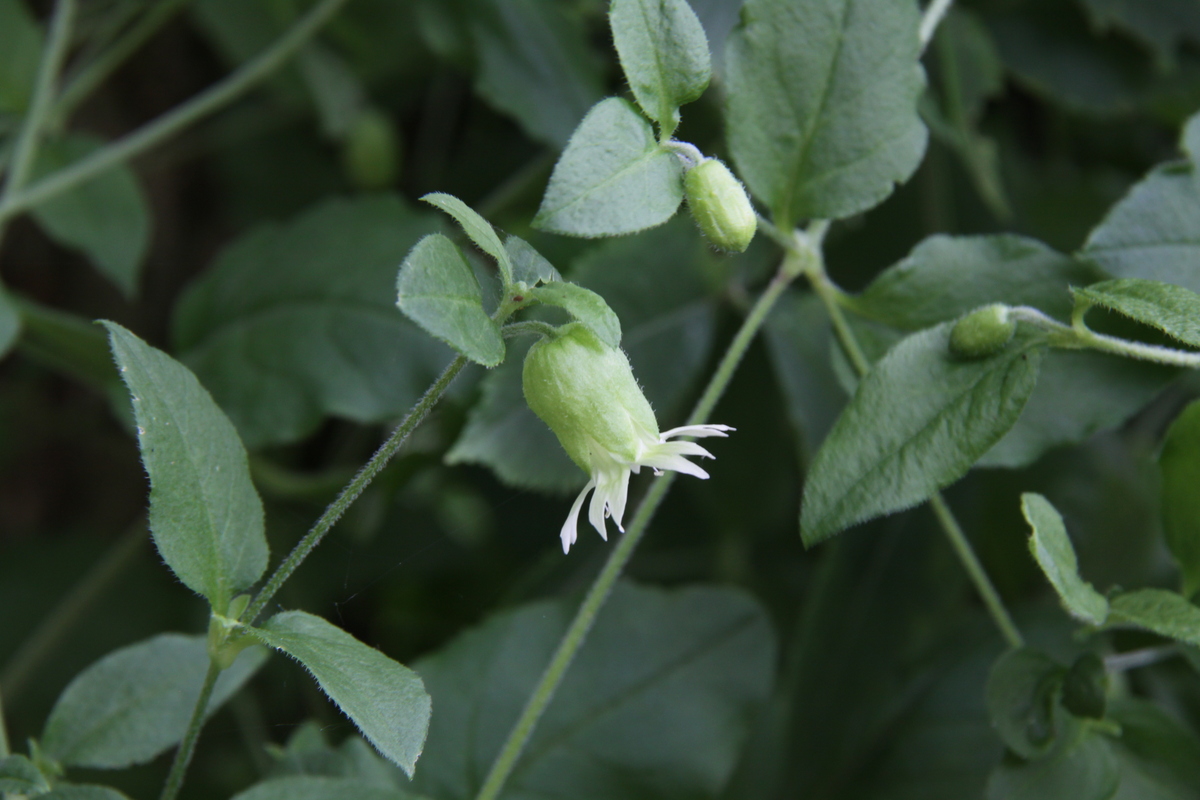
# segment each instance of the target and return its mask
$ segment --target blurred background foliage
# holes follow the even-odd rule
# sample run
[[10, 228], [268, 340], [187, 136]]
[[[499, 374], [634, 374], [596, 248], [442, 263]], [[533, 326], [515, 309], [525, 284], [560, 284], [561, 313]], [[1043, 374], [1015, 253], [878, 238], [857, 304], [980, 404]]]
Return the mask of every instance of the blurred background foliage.
[[[352, 0], [298, 59], [252, 94], [124, 169], [15, 221], [3, 242], [1, 273], [23, 325], [0, 372], [0, 680], [13, 741], [35, 735], [62, 686], [107, 651], [163, 630], [201, 631], [203, 607], [171, 579], [144, 538], [145, 481], [125, 406], [96, 318], [114, 319], [189, 364], [234, 420], [251, 450], [254, 476], [265, 501], [273, 553], [286, 551], [450, 357], [394, 311], [393, 278], [406, 250], [424, 233], [449, 227], [414, 201], [428, 191], [455, 193], [505, 231], [527, 238], [568, 277], [601, 293], [621, 317], [633, 366], [666, 428], [678, 423], [776, 257], [764, 237], [743, 257], [711, 253], [686, 218], [626, 239], [584, 242], [529, 229], [552, 165], [577, 122], [597, 99], [623, 91], [601, 0]], [[804, 467], [846, 398], [831, 363], [827, 320], [799, 289], [782, 302], [713, 418], [739, 430], [719, 447], [710, 482], [680, 482], [630, 568], [635, 580], [667, 586], [706, 582], [744, 587], [768, 608], [780, 646], [779, 682], [726, 793], [733, 798], [977, 797], [1002, 750], [983, 713], [983, 679], [1001, 646], [926, 509], [872, 523], [805, 553], [795, 523]], [[1020, 232], [1072, 253], [1115, 201], [1153, 165], [1176, 158], [1179, 126], [1200, 104], [1200, 3], [1190, 0], [960, 0], [924, 58], [930, 84], [921, 111], [933, 135], [921, 170], [880, 207], [834, 227], [827, 242], [831, 275], [855, 291], [931, 233]], [[329, 618], [401, 661], [411, 662], [501, 607], [581, 591], [599, 567], [608, 547], [588, 532], [566, 559], [556, 537], [571, 491], [584, 480], [521, 400], [518, 358], [489, 373], [470, 371], [278, 600]], [[1023, 490], [1044, 493], [1067, 518], [1085, 574], [1099, 587], [1161, 585], [1174, 576], [1159, 534], [1156, 450], [1165, 426], [1200, 384], [1163, 378], [1027, 468], [976, 470], [947, 495], [1030, 639], [1064, 658], [1079, 650], [1029, 554], [1016, 496]], [[183, 0], [166, 13], [141, 0], [85, 2], [71, 61], [79, 70], [151, 14], [163, 16], [152, 37], [76, 106], [64, 108], [40, 169], [47, 170], [166, 111], [263, 49], [305, 10], [302, 0]], [[307, 718], [333, 743], [354, 730], [291, 665], [275, 658], [206, 730], [185, 796], [227, 796], [271, 768], [265, 743], [320, 746]], [[0, 0], [0, 153], [23, 110], [48, 3]], [[678, 137], [722, 156], [722, 42], [738, 20], [738, 0], [691, 0], [715, 52], [715, 84], [687, 113]], [[12, 659], [39, 622], [99, 562], [114, 566], [76, 626], [31, 672]], [[1200, 681], [1179, 659], [1129, 676], [1131, 687], [1191, 726], [1200, 723]], [[110, 779], [134, 796], [152, 793], [167, 768], [165, 758]]]

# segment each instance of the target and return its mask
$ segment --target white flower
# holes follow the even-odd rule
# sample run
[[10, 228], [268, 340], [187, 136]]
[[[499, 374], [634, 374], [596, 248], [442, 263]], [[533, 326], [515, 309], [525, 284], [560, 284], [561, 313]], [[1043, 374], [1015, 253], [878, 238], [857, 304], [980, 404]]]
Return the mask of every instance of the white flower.
[[576, 323], [560, 328], [555, 336], [543, 339], [531, 348], [524, 363], [523, 382], [525, 397], [532, 410], [554, 431], [570, 458], [589, 475], [589, 480], [574, 502], [560, 535], [565, 553], [576, 539], [578, 518], [588, 492], [594, 490], [588, 519], [606, 540], [606, 518], [610, 516], [621, 530], [631, 474], [646, 466], [657, 472], [672, 470], [707, 479], [709, 475], [686, 456], [713, 457], [707, 450], [692, 442], [670, 440], [679, 436], [724, 437], [732, 428], [722, 425], [699, 425], [676, 428], [660, 434], [654, 413], [638, 386], [624, 352], [601, 341], [586, 326]]

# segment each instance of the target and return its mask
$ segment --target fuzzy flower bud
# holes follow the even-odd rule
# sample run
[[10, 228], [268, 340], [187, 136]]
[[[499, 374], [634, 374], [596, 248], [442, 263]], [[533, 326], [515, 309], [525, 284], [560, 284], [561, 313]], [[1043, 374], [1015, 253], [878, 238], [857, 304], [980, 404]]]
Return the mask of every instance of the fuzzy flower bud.
[[603, 538], [607, 538], [605, 518], [610, 516], [621, 531], [630, 475], [646, 465], [658, 473], [667, 468], [706, 479], [708, 474], [683, 456], [713, 457], [703, 448], [691, 442], [667, 441], [675, 436], [724, 436], [731, 428], [721, 425], [686, 426], [660, 434], [655, 416], [633, 375], [628, 360], [622, 350], [606, 345], [583, 324], [575, 323], [560, 328], [556, 336], [541, 340], [530, 349], [523, 367], [523, 389], [529, 407], [551, 428], [570, 457], [591, 478], [574, 502], [560, 535], [565, 553], [576, 539], [578, 517], [588, 492], [594, 490], [588, 519]]
[[949, 341], [951, 352], [958, 356], [971, 359], [987, 357], [1000, 351], [1012, 340], [1016, 329], [1016, 322], [1011, 316], [1009, 308], [1002, 304], [993, 304], [976, 310], [961, 318], [952, 328]]
[[685, 192], [691, 214], [704, 235], [712, 244], [721, 249], [734, 252], [745, 252], [756, 232], [757, 218], [744, 187], [722, 161], [709, 158], [689, 169], [684, 180]]

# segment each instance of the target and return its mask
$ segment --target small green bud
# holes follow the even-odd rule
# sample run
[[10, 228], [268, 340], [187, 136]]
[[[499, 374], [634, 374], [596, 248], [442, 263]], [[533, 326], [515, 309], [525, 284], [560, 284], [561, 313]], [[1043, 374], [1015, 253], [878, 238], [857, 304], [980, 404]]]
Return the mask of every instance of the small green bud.
[[369, 108], [361, 112], [353, 122], [343, 145], [342, 158], [345, 172], [349, 180], [357, 187], [370, 190], [386, 188], [395, 182], [399, 166], [399, 144], [396, 131], [390, 119], [377, 109]]
[[960, 357], [971, 359], [983, 358], [999, 352], [1012, 340], [1016, 329], [1016, 321], [1011, 318], [1009, 307], [1003, 304], [994, 304], [977, 309], [957, 321], [951, 331], [949, 343], [951, 352]]
[[1108, 676], [1102, 659], [1094, 653], [1088, 652], [1079, 657], [1067, 672], [1063, 683], [1062, 696], [1064, 707], [1077, 717], [1100, 719], [1105, 716], [1107, 700]]
[[236, 619], [246, 610], [251, 597], [247, 594], [238, 596], [231, 601], [226, 615], [213, 613], [210, 618], [207, 640], [207, 650], [210, 658], [223, 669], [229, 668], [243, 649], [256, 643], [255, 639], [245, 632], [244, 625]]
[[709, 158], [690, 169], [685, 176], [684, 185], [689, 208], [694, 219], [708, 241], [720, 249], [735, 252], [745, 252], [756, 232], [757, 218], [744, 187], [721, 160]]

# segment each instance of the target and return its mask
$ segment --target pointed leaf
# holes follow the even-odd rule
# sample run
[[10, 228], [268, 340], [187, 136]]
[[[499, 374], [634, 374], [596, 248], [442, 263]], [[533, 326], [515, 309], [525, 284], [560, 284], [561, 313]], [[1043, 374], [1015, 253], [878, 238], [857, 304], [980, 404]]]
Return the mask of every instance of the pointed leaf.
[[[27, 757], [19, 755], [10, 755], [0, 759], [0, 793], [11, 793], [31, 796], [41, 794], [49, 790], [50, 785], [46, 778]], [[1, 8], [4, 0], [0, 0]]]
[[600, 295], [584, 287], [568, 282], [555, 281], [536, 288], [532, 293], [540, 302], [562, 308], [593, 331], [602, 341], [613, 347], [619, 347], [621, 339], [621, 331], [620, 320]]
[[500, 240], [493, 227], [480, 215], [455, 196], [443, 193], [432, 193], [424, 195], [421, 199], [452, 216], [477, 246], [496, 260], [505, 276], [512, 278], [513, 268], [508, 252]]
[[917, 113], [917, 102], [925, 87], [917, 31], [920, 16], [913, 0], [747, 0], [742, 11], [742, 26], [728, 38], [726, 58], [729, 97], [726, 116], [730, 147], [741, 178], [772, 211], [777, 225], [789, 231], [798, 220], [809, 218], [842, 218], [874, 207], [915, 171], [926, 148], [927, 132]]
[[[127, 166], [116, 166], [64, 193], [42, 202], [32, 209], [32, 214], [51, 237], [62, 245], [83, 251], [91, 260], [99, 271], [119, 287], [126, 296], [135, 296], [141, 268], [150, 243], [151, 221], [149, 209], [134, 173]], [[99, 149], [103, 143], [92, 137], [74, 135], [59, 141], [47, 142], [39, 151], [37, 174], [42, 175], [61, 169]]]
[[984, 359], [964, 361], [951, 357], [948, 342], [951, 323], [945, 323], [902, 340], [860, 381], [856, 393], [815, 456], [806, 481], [801, 511], [801, 537], [808, 547], [862, 521], [911, 507], [964, 475], [1015, 423], [1034, 388], [1043, 349], [1035, 336], [1021, 334], [999, 353]]
[[682, 166], [674, 153], [659, 146], [648, 123], [626, 100], [611, 97], [595, 105], [579, 125], [556, 165], [533, 226], [551, 232], [590, 238], [631, 233], [659, 225], [673, 216], [683, 199]]
[[321, 618], [299, 611], [278, 613], [261, 627], [248, 629], [256, 638], [296, 659], [314, 676], [321, 688], [355, 724], [367, 739], [386, 757], [398, 765], [411, 777], [423, 747], [430, 718], [430, 701], [420, 677], [412, 671]]
[[1103, 625], [1108, 615], [1108, 600], [1079, 576], [1077, 559], [1062, 518], [1054, 507], [1042, 495], [1026, 492], [1021, 499], [1023, 514], [1032, 530], [1028, 544], [1031, 553], [1058, 594], [1065, 609], [1073, 616], [1083, 622], [1095, 626]]
[[397, 281], [398, 306], [406, 315], [432, 335], [444, 341], [472, 360], [489, 367], [499, 364], [504, 358], [505, 346], [497, 324], [484, 311], [479, 283], [464, 255], [453, 242], [442, 234], [430, 234], [417, 243], [402, 264]]
[[1200, 294], [1172, 284], [1149, 280], [1130, 278], [1102, 282], [1074, 290], [1075, 298], [1110, 309], [1144, 324], [1154, 327], [1191, 346], [1200, 347]]
[[711, 76], [711, 65], [707, 38], [698, 18], [686, 0], [614, 0], [610, 9], [610, 22], [614, 43], [624, 72], [635, 98], [647, 116], [659, 123], [662, 138], [668, 138], [679, 123], [679, 107], [699, 98], [707, 87]]
[[415, 800], [417, 796], [397, 789], [378, 786], [356, 779], [304, 775], [275, 778], [262, 782], [234, 796], [233, 800]]
[[1171, 425], [1165, 437], [1159, 461], [1162, 479], [1162, 524], [1167, 543], [1183, 574], [1183, 594], [1191, 598], [1200, 588], [1200, 492], [1196, 491], [1200, 484], [1200, 400], [1187, 406]]
[[1110, 623], [1130, 623], [1163, 636], [1191, 644], [1200, 646], [1200, 609], [1179, 594], [1161, 589], [1142, 589], [1119, 595], [1110, 602]]
[[513, 265], [513, 280], [517, 282], [524, 282], [530, 286], [534, 286], [539, 283], [547, 283], [551, 281], [561, 281], [562, 277], [554, 266], [526, 241], [516, 236], [508, 236], [505, 241], [505, 246]]
[[[209, 664], [205, 637], [164, 634], [112, 652], [85, 669], [65, 688], [48, 717], [41, 745], [46, 754], [68, 766], [116, 769], [147, 762], [179, 742], [184, 734]], [[233, 695], [265, 662], [267, 651], [257, 647], [246, 650], [219, 678], [207, 710], [211, 714]]]
[[264, 533], [262, 505], [251, 480], [246, 452], [232, 424], [186, 367], [117, 324], [104, 321], [121, 375], [132, 395], [142, 459], [151, 483], [149, 520], [154, 542], [166, 563], [186, 586], [207, 598], [215, 610], [222, 613], [234, 594], [256, 582], [267, 566], [268, 548]]

